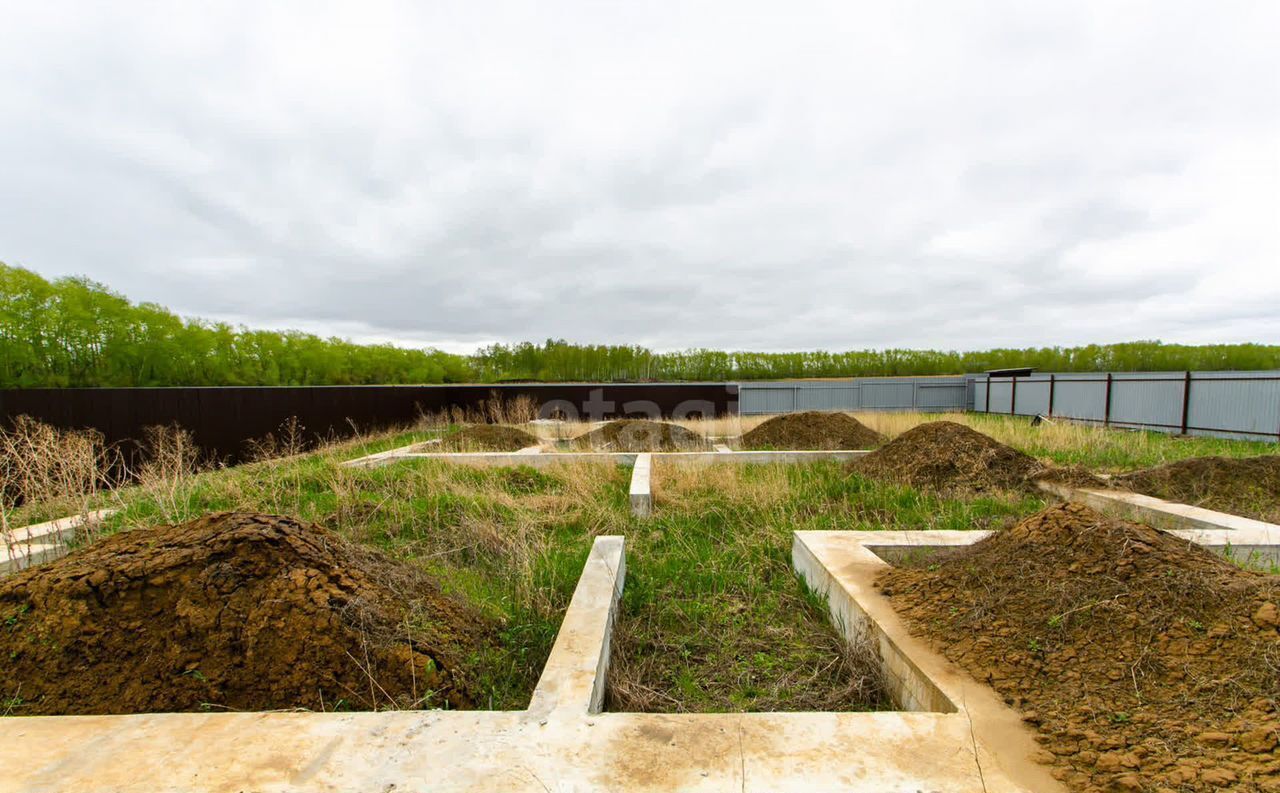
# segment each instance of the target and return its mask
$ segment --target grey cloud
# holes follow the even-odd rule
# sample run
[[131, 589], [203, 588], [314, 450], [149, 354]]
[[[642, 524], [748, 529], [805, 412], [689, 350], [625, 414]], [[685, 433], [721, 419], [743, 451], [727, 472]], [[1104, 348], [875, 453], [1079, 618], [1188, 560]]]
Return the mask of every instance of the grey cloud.
[[1208, 2], [1124, 7], [995, 5], [979, 16], [947, 3], [932, 8], [819, 6], [785, 17], [735, 4], [678, 16], [637, 8], [625, 18], [591, 4], [530, 14], [457, 8], [445, 15], [407, 3], [360, 10], [230, 4], [216, 10], [148, 12], [127, 2], [86, 13], [75, 3], [16, 7], [0, 35], [0, 102], [18, 121], [0, 128], [0, 259], [52, 275], [80, 273], [180, 311], [273, 326], [292, 319], [321, 332], [454, 343], [561, 337], [587, 342], [770, 349], [1073, 343], [1157, 337], [1180, 341], [1278, 340], [1269, 309], [1280, 296], [1280, 194], [1276, 52], [1270, 41], [1280, 10]]

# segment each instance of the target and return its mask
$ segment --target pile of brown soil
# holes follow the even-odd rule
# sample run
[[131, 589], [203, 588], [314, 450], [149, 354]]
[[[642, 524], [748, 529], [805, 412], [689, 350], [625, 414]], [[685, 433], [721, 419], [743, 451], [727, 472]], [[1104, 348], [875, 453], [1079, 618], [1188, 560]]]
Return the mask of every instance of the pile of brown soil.
[[1111, 481], [1112, 485], [1155, 497], [1280, 524], [1280, 454], [1241, 459], [1211, 456], [1184, 460], [1158, 467], [1114, 477]]
[[219, 513], [184, 524], [123, 532], [0, 582], [0, 692], [13, 714], [87, 714], [304, 708], [317, 710], [434, 707], [468, 708], [476, 704], [476, 689], [467, 663], [494, 636], [494, 627], [469, 607], [443, 594], [437, 585], [417, 569], [355, 547], [320, 527], [280, 517], [247, 513]]
[[768, 420], [742, 436], [743, 447], [750, 449], [811, 450], [870, 449], [884, 443], [884, 437], [847, 414], [810, 411], [777, 416]]
[[536, 436], [514, 427], [502, 425], [480, 424], [467, 427], [445, 437], [440, 443], [425, 447], [422, 451], [487, 451], [512, 452], [520, 449], [538, 445], [540, 441]]
[[851, 470], [862, 475], [942, 492], [977, 492], [1026, 490], [1031, 487], [1030, 478], [1043, 471], [1043, 466], [1032, 457], [998, 442], [967, 426], [952, 421], [937, 421], [918, 425], [871, 453], [851, 463]]
[[710, 448], [705, 438], [697, 433], [675, 424], [637, 419], [624, 419], [613, 421], [574, 439], [572, 444], [579, 448], [613, 452], [659, 452], [704, 450]]
[[1141, 525], [1111, 520], [1078, 504], [1054, 506], [924, 569], [899, 567], [885, 572], [877, 582], [915, 632], [930, 637], [947, 657], [993, 687], [1040, 732], [1042, 762], [1055, 764], [1054, 775], [1075, 790], [1280, 790], [1280, 756], [1276, 755], [1280, 696], [1280, 578], [1242, 570], [1204, 549]]

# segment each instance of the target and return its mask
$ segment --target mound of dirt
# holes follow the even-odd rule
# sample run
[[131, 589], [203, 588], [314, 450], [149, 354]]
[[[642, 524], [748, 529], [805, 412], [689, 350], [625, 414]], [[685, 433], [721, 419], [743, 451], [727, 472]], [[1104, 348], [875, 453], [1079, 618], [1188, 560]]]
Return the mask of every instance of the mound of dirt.
[[1040, 732], [1041, 757], [1072, 790], [1280, 790], [1280, 758], [1276, 753], [1280, 716], [1277, 712], [1280, 578], [1244, 571], [1200, 547], [1140, 525], [1111, 520], [1078, 504], [1054, 506], [925, 568], [889, 569], [877, 582], [914, 631], [930, 638], [948, 658], [993, 687]]
[[469, 607], [443, 594], [437, 585], [417, 569], [355, 547], [320, 527], [286, 518], [248, 513], [219, 513], [184, 524], [124, 532], [0, 582], [0, 692], [15, 714], [102, 714], [210, 710], [257, 710], [302, 708], [314, 710], [474, 706], [477, 694], [467, 661], [494, 636], [494, 627]]
[[424, 448], [424, 451], [489, 451], [512, 452], [520, 449], [538, 445], [540, 440], [533, 435], [515, 427], [500, 425], [481, 424], [467, 427], [444, 438], [440, 443]]
[[624, 419], [613, 421], [574, 439], [573, 444], [577, 448], [616, 452], [659, 452], [704, 450], [711, 447], [705, 438], [697, 433], [675, 424], [637, 419]]
[[977, 492], [1025, 490], [1031, 488], [1030, 478], [1043, 471], [1043, 466], [1032, 457], [998, 442], [967, 426], [952, 421], [937, 421], [919, 425], [903, 433], [885, 445], [852, 463], [851, 470], [862, 475], [942, 492]]
[[810, 411], [782, 415], [771, 418], [742, 436], [743, 447], [750, 449], [813, 450], [870, 449], [884, 443], [884, 437], [847, 414]]
[[1249, 458], [1202, 457], [1184, 460], [1158, 467], [1114, 477], [1111, 481], [1112, 485], [1155, 497], [1280, 524], [1280, 454]]

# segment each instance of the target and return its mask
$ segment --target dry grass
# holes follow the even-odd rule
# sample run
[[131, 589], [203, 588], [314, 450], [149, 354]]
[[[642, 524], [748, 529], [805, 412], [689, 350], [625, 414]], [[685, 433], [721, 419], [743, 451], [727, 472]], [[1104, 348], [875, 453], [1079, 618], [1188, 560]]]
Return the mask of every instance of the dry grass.
[[455, 406], [436, 412], [420, 412], [416, 426], [421, 429], [447, 429], [450, 425], [469, 424], [495, 424], [522, 425], [539, 418], [538, 403], [531, 397], [522, 395], [507, 399], [495, 390], [491, 390], [487, 399], [481, 401], [477, 408], [464, 408]]
[[194, 510], [195, 504], [192, 493], [191, 480], [201, 470], [201, 454], [190, 433], [178, 425], [146, 427], [144, 446], [146, 456], [136, 475], [138, 488], [158, 506], [165, 523], [178, 523], [187, 521], [198, 515]]
[[0, 531], [8, 538], [13, 528], [54, 517], [87, 514], [100, 494], [115, 485], [120, 468], [118, 451], [107, 447], [101, 434], [94, 431], [61, 430], [20, 415], [9, 430], [0, 430]]
[[1216, 455], [1242, 457], [1277, 453], [1280, 449], [1276, 444], [1201, 437], [1182, 438], [1156, 432], [1133, 431], [1065, 421], [1047, 422], [1032, 426], [1030, 418], [968, 413], [931, 414], [894, 412], [854, 412], [853, 416], [890, 439], [922, 423], [945, 420], [964, 424], [996, 440], [1040, 459], [1062, 465], [1083, 465], [1094, 470], [1118, 472], [1156, 466], [1193, 457]]

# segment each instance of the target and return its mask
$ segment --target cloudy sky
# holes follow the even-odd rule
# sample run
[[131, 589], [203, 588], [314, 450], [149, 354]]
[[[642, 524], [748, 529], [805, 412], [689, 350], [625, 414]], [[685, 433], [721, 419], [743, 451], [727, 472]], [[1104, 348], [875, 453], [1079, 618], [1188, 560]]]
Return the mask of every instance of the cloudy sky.
[[137, 300], [157, 301], [185, 315], [463, 351], [487, 342], [562, 337], [576, 341], [767, 350], [907, 346], [958, 349], [1131, 340], [1280, 342], [1280, 3], [1089, 2], [579, 3], [100, 3], [0, 0], [0, 260], [48, 275], [85, 274]]

